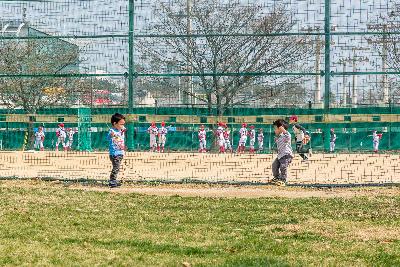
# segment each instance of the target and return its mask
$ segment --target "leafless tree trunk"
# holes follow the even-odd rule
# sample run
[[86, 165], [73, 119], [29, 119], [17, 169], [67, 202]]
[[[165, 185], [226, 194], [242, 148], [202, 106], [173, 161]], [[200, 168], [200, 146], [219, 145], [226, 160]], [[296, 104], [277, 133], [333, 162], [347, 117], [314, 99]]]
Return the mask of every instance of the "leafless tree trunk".
[[[142, 66], [147, 66], [146, 72], [162, 72], [165, 62], [173, 60], [182, 67], [189, 64], [194, 73], [200, 74], [199, 78], [201, 91], [206, 96], [205, 100], [202, 99], [210, 110], [215, 104], [218, 111], [218, 115], [222, 115], [227, 109], [233, 105], [249, 103], [255, 99], [262, 98], [264, 94], [254, 94], [245, 100], [239, 96], [254, 86], [268, 86], [273, 81], [276, 85], [298, 81], [299, 77], [271, 76], [257, 76], [252, 73], [289, 72], [293, 71], [300, 72], [308, 67], [307, 60], [313, 53], [305, 37], [283, 35], [261, 36], [265, 34], [278, 34], [286, 33], [292, 30], [294, 23], [290, 18], [291, 12], [283, 5], [279, 6], [273, 10], [267, 10], [261, 6], [242, 6], [238, 4], [223, 4], [210, 0], [199, 0], [194, 2], [190, 15], [192, 34], [198, 34], [203, 35], [191, 38], [181, 37], [152, 37], [138, 39], [139, 54], [146, 55], [146, 59], [159, 64], [150, 64], [142, 61]], [[185, 35], [187, 30], [186, 25], [187, 21], [185, 8], [187, 0], [177, 0], [174, 5], [160, 1], [156, 2], [154, 13], [156, 19], [149, 30], [154, 33], [166, 35]], [[206, 73], [214, 74], [209, 76], [201, 76]], [[278, 85], [273, 88], [279, 90]], [[241, 73], [236, 76], [232, 73]]]
[[[62, 73], [65, 68], [78, 63], [78, 49], [72, 49], [66, 46], [50, 44], [51, 40], [36, 39], [34, 40], [30, 39], [25, 41], [3, 40], [0, 44], [0, 72], [7, 74], [19, 75], [30, 74], [57, 74]], [[38, 109], [52, 105], [56, 103], [65, 103], [67, 95], [73, 92], [71, 88], [67, 88], [65, 79], [54, 77], [37, 77], [33, 78], [21, 77], [0, 78], [0, 93], [2, 104], [7, 105], [11, 108], [20, 107], [24, 108], [27, 113], [35, 114]]]
[[[46, 40], [40, 39], [34, 40], [30, 39], [25, 41], [2, 40], [0, 44], [0, 73], [16, 75], [37, 74], [59, 74], [67, 67], [78, 63], [78, 50], [66, 45], [55, 45], [52, 40]], [[54, 77], [39, 77], [31, 78], [21, 77], [0, 78], [0, 98], [1, 104], [5, 105], [9, 108], [23, 108], [27, 114], [34, 115], [39, 109], [50, 106], [57, 103], [61, 103], [65, 104], [69, 94], [73, 93], [73, 89], [66, 86], [65, 79]], [[33, 121], [28, 122], [28, 148], [33, 148]]]

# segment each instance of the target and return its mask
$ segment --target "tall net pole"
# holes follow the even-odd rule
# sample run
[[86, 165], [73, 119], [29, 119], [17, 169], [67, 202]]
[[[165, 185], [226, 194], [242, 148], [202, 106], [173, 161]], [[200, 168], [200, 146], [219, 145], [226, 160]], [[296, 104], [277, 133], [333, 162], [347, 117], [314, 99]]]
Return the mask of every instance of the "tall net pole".
[[[128, 110], [129, 114], [133, 114], [134, 100], [134, 70], [135, 72], [134, 65], [134, 0], [129, 0], [129, 6], [128, 4], [129, 14], [129, 35], [128, 39], [129, 47], [128, 51], [129, 51], [128, 59], [129, 63], [128, 72]], [[127, 148], [131, 151], [134, 147], [134, 123], [128, 119], [127, 124], [128, 133], [127, 134]]]
[[[331, 48], [330, 43], [331, 34], [330, 36], [330, 23], [331, 9], [331, 5], [330, 0], [325, 0], [325, 17], [324, 21], [325, 25], [324, 24], [325, 40], [325, 83], [324, 100], [324, 104], [325, 114], [329, 113], [330, 105], [330, 84], [331, 80], [330, 57], [331, 57], [330, 52]], [[325, 151], [328, 151], [330, 144], [329, 138], [330, 128], [328, 124], [325, 124], [324, 135], [324, 147]]]

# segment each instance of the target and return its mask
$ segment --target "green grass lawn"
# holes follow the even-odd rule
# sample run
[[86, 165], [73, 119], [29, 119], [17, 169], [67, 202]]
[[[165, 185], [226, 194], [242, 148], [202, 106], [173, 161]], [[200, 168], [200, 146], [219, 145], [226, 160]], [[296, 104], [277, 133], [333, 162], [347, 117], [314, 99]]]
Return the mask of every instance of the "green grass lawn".
[[59, 187], [29, 187], [2, 186], [0, 190], [0, 265], [68, 265], [91, 266], [95, 265], [142, 266], [181, 266], [187, 263], [193, 266], [267, 266], [341, 265], [400, 266], [400, 197], [371, 197], [319, 199], [315, 198], [301, 199], [268, 198], [258, 199], [234, 199], [162, 197], [75, 190]]

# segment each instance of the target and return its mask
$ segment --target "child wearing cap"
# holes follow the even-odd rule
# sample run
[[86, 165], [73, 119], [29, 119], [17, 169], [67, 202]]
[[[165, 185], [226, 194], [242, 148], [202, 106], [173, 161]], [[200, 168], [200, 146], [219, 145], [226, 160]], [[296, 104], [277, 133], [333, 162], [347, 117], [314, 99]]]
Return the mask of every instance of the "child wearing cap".
[[38, 130], [35, 134], [35, 138], [34, 147], [36, 149], [40, 149], [40, 151], [42, 151], [44, 150], [43, 141], [44, 143], [45, 134], [41, 125], [40, 127], [39, 125]]
[[224, 135], [225, 143], [225, 151], [230, 151], [232, 153], [233, 151], [230, 139], [230, 130], [225, 123], [224, 127], [225, 127], [223, 135]]
[[379, 149], [379, 144], [380, 140], [382, 137], [382, 133], [378, 134], [376, 130], [373, 130], [372, 139], [373, 137], [373, 147], [374, 153], [378, 153]]
[[258, 141], [258, 150], [261, 151], [263, 150], [263, 146], [264, 138], [263, 129], [259, 129], [259, 132], [257, 137]]
[[304, 149], [304, 146], [310, 139], [309, 135], [305, 128], [298, 124], [298, 118], [296, 115], [292, 115], [289, 120], [289, 123], [293, 125], [292, 129], [294, 133], [296, 142], [296, 150], [304, 161], [308, 161], [308, 155], [305, 154], [307, 153], [311, 154], [311, 151], [308, 149]]
[[201, 125], [199, 131], [198, 129], [199, 146], [199, 152], [206, 152], [206, 131], [204, 125]]
[[67, 149], [65, 142], [66, 138], [66, 133], [63, 122], [58, 125], [59, 127], [56, 131], [57, 140], [56, 145], [56, 146], [55, 150], [57, 151], [59, 150], [58, 147], [61, 142], [62, 145], [64, 150], [68, 150]]
[[247, 124], [243, 122], [242, 127], [239, 131], [239, 133], [240, 137], [238, 146], [237, 151], [237, 153], [240, 153], [245, 151], [245, 148], [247, 139], [248, 131], [246, 127], [247, 127]]
[[250, 153], [254, 153], [255, 151], [255, 147], [256, 135], [255, 128], [252, 124], [250, 127], [250, 132], [249, 130], [248, 135], [250, 139]]
[[155, 122], [152, 122], [150, 127], [148, 128], [147, 132], [149, 133], [150, 137], [150, 151], [155, 152], [157, 148], [157, 142], [156, 138], [158, 135], [158, 128], [156, 126]]
[[165, 122], [163, 121], [162, 121], [160, 130], [159, 128], [158, 130], [158, 134], [159, 140], [157, 150], [162, 153], [164, 152], [164, 149], [166, 141], [166, 136], [168, 132], [168, 130], [165, 126]]
[[68, 128], [67, 131], [68, 140], [66, 144], [66, 148], [69, 150], [73, 149], [72, 148], [73, 142], [75, 132], [76, 131], [70, 128]]
[[225, 146], [224, 129], [224, 123], [222, 122], [218, 122], [218, 127], [215, 133], [216, 137], [217, 137], [217, 141], [219, 148], [219, 153], [224, 153], [225, 151]]

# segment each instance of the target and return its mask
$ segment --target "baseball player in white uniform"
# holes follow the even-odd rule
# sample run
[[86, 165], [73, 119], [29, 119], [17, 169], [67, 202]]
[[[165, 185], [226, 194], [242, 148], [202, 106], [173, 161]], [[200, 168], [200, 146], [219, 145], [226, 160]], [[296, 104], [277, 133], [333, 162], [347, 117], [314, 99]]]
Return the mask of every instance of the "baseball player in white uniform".
[[58, 148], [58, 147], [61, 142], [62, 145], [64, 150], [67, 150], [66, 143], [65, 145], [66, 137], [66, 133], [63, 122], [58, 125], [59, 127], [56, 131], [57, 140], [56, 145], [56, 151], [60, 150]]
[[247, 127], [247, 124], [243, 122], [242, 127], [239, 131], [239, 133], [240, 137], [238, 146], [237, 151], [237, 153], [240, 153], [245, 151], [245, 148], [247, 139], [248, 131], [246, 127]]
[[149, 127], [147, 131], [150, 135], [150, 151], [155, 152], [157, 148], [157, 141], [156, 139], [158, 135], [158, 128], [156, 126], [155, 122], [152, 122], [150, 127]]

